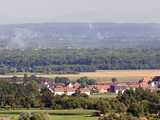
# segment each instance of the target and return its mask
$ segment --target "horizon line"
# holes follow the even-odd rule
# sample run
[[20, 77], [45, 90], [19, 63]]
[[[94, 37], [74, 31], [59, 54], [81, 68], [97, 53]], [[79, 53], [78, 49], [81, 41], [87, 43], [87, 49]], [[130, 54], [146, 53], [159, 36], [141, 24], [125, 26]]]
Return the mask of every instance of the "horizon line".
[[17, 25], [32, 24], [160, 24], [160, 20], [159, 22], [89, 22], [85, 21], [87, 22], [31, 22], [17, 23], [0, 23], [0, 25]]

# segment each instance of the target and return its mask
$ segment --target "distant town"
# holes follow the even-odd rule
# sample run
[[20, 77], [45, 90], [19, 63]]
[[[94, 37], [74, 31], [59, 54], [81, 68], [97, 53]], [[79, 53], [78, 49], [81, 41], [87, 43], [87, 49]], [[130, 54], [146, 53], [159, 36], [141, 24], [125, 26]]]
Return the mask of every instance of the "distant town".
[[26, 81], [32, 80], [36, 80], [38, 82], [39, 90], [46, 88], [55, 95], [67, 95], [69, 96], [78, 93], [89, 95], [100, 94], [110, 93], [114, 93], [119, 94], [117, 93], [122, 93], [126, 90], [131, 89], [135, 90], [136, 88], [140, 88], [147, 89], [151, 91], [159, 91], [160, 89], [160, 76], [150, 77], [145, 77], [142, 79], [133, 81], [124, 81], [120, 80], [120, 81], [116, 78], [112, 78], [112, 80], [110, 81], [104, 81], [106, 80], [101, 81], [93, 79], [91, 79], [87, 77], [82, 77], [76, 80], [72, 81], [69, 78], [65, 77], [57, 77], [54, 79], [49, 78], [37, 77], [34, 75], [30, 76], [29, 75], [27, 79], [24, 74], [24, 78], [20, 78], [15, 76], [7, 78], [1, 78], [1, 80], [5, 80], [11, 82], [11, 83], [22, 84]]
[[[119, 92], [123, 93], [124, 91], [128, 89], [132, 89], [135, 90], [135, 89], [140, 87], [144, 89], [148, 89], [152, 91], [156, 91], [160, 90], [160, 76], [159, 76], [152, 77], [144, 77], [143, 79], [136, 82], [117, 82], [119, 81], [115, 78], [111, 79], [113, 80], [109, 82], [99, 82], [97, 81], [91, 85], [87, 85], [87, 84], [83, 86], [82, 84], [78, 82], [72, 83], [70, 82], [66, 84], [62, 83], [56, 83], [48, 81], [47, 80], [41, 81], [40, 85], [43, 89], [43, 87], [47, 87], [50, 91], [56, 95], [64, 95], [64, 94], [68, 95], [72, 95], [76, 93], [77, 92], [79, 92], [83, 94], [90, 95], [96, 93], [104, 94], [105, 93], [112, 92], [118, 94]], [[83, 77], [85, 78], [79, 78], [84, 80], [86, 79], [87, 82], [88, 78]], [[60, 77], [59, 79], [61, 79]]]

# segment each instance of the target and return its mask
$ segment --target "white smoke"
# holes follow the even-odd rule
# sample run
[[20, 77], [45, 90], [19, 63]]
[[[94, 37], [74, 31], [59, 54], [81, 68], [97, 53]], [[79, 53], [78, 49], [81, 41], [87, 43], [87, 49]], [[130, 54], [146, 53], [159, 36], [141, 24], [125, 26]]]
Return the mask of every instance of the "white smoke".
[[94, 30], [94, 25], [92, 23], [88, 23], [88, 27], [90, 30]]
[[30, 42], [31, 41], [35, 39], [36, 37], [37, 39], [38, 34], [28, 29], [24, 28], [16, 28], [12, 37], [8, 45], [8, 48], [13, 48], [24, 49], [30, 46], [31, 45]]
[[101, 40], [105, 38], [104, 37], [100, 32], [97, 32], [96, 35], [97, 39]]

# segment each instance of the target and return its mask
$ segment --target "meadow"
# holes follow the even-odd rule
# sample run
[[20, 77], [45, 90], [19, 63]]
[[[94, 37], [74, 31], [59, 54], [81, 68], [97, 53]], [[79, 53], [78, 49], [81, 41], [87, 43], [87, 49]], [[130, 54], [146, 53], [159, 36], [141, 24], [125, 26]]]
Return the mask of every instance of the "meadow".
[[84, 110], [80, 109], [70, 110], [38, 110], [30, 109], [32, 110], [23, 109], [21, 110], [1, 110], [0, 112], [0, 116], [7, 117], [11, 118], [11, 120], [18, 120], [18, 115], [22, 112], [39, 112], [48, 113], [50, 116], [50, 120], [65, 120], [63, 119], [68, 120], [96, 120], [99, 118], [95, 117], [92, 116], [93, 112], [95, 112], [95, 110]]

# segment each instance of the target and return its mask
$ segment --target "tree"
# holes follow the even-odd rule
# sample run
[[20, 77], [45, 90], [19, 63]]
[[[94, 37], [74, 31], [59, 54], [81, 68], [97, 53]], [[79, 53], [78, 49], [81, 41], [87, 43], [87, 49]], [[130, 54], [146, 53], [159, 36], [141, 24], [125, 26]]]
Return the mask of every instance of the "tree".
[[26, 112], [24, 113], [20, 113], [18, 120], [30, 120], [31, 114]]
[[55, 83], [62, 83], [66, 85], [70, 83], [70, 82], [69, 78], [65, 77], [56, 77], [55, 79]]
[[84, 86], [91, 85], [95, 85], [96, 84], [96, 80], [92, 79], [90, 79], [87, 77], [82, 77], [76, 81], [82, 85], [80, 86], [86, 87]]
[[26, 113], [20, 113], [18, 120], [49, 120], [49, 117], [47, 113], [30, 113], [24, 112]]
[[30, 120], [49, 120], [49, 117], [47, 113], [32, 113]]
[[25, 72], [23, 79], [24, 84], [26, 84], [27, 83], [29, 79], [27, 74]]
[[130, 105], [128, 109], [128, 112], [135, 116], [139, 116], [143, 114], [144, 114], [144, 110], [142, 104], [138, 103], [134, 103]]
[[54, 97], [52, 92], [51, 94], [51, 91], [47, 88], [43, 88], [41, 91], [41, 101], [44, 106], [42, 107], [52, 107], [53, 105], [53, 101]]
[[116, 79], [118, 78], [112, 78], [112, 83], [116, 84], [118, 80]]
[[138, 120], [138, 119], [132, 116], [124, 114], [121, 114], [111, 113], [107, 115], [99, 118], [99, 120]]
[[97, 103], [97, 108], [103, 115], [107, 113], [108, 112], [110, 112], [111, 108], [110, 103], [106, 100], [100, 99]]

